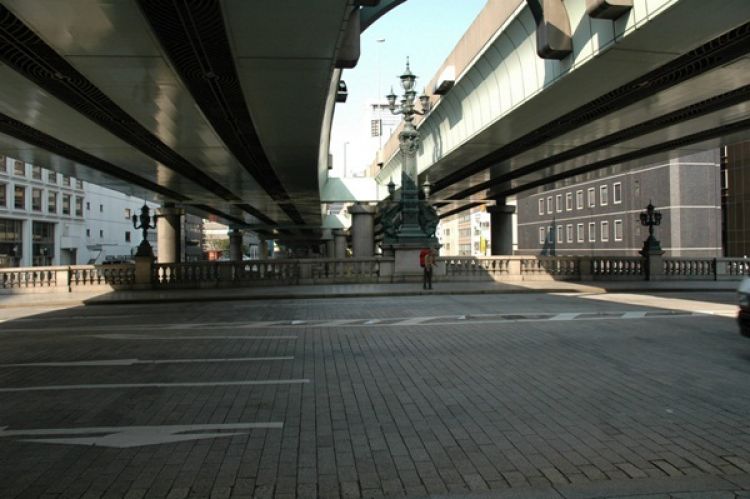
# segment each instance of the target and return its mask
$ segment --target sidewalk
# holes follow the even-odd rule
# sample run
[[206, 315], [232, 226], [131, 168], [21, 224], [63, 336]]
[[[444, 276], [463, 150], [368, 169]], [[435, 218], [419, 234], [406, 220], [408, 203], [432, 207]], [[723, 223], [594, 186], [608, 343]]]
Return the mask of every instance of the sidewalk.
[[590, 294], [613, 293], [684, 292], [735, 292], [740, 281], [654, 281], [578, 282], [541, 280], [539, 281], [499, 282], [436, 282], [432, 291], [421, 290], [421, 283], [305, 285], [252, 287], [160, 290], [22, 294], [0, 295], [0, 308], [39, 306], [59, 306], [129, 304], [239, 300], [298, 299], [413, 296], [418, 295], [449, 295], [527, 293], [585, 293]]

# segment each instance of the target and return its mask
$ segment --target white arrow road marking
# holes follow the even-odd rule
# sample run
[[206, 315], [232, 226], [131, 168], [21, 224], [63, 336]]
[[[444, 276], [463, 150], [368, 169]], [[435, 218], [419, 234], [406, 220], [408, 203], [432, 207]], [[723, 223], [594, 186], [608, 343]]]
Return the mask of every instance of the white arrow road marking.
[[[48, 437], [46, 438], [22, 438], [21, 441], [41, 443], [66, 444], [121, 448], [126, 448], [203, 439], [227, 437], [246, 434], [253, 429], [282, 429], [283, 423], [279, 422], [269, 422], [267, 423], [209, 424], [201, 425], [132, 426], [128, 427], [102, 427], [59, 429], [5, 430], [9, 427], [0, 427], [0, 437]], [[82, 437], [71, 437], [74, 435], [87, 435]], [[65, 438], [48, 438], [61, 436]], [[223, 431], [232, 431], [224, 434]]]
[[166, 364], [197, 363], [215, 363], [238, 362], [272, 361], [283, 360], [294, 360], [292, 356], [284, 357], [257, 357], [235, 358], [195, 359], [174, 359], [152, 360], [128, 359], [98, 360], [87, 361], [57, 362], [21, 363], [13, 364], [0, 364], [0, 367], [97, 367], [120, 366]]
[[115, 389], [138, 388], [170, 388], [193, 387], [226, 386], [278, 385], [287, 384], [300, 384], [309, 383], [309, 379], [287, 379], [283, 380], [265, 380], [243, 381], [207, 382], [161, 383], [107, 384], [73, 385], [60, 385], [17, 387], [10, 387], [0, 388], [0, 393], [26, 392], [35, 391], [89, 390], [94, 389]]
[[252, 336], [248, 335], [232, 336], [213, 335], [209, 336], [204, 336], [184, 335], [178, 336], [176, 335], [162, 336], [131, 334], [101, 334], [99, 335], [93, 335], [93, 337], [105, 339], [124, 340], [205, 340], [228, 339], [255, 340], [296, 340], [297, 336]]

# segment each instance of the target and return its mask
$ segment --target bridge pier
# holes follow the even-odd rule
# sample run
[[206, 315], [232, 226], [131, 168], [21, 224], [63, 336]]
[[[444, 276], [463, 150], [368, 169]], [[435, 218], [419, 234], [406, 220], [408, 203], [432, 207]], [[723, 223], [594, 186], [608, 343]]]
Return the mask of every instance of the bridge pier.
[[342, 229], [336, 229], [333, 231], [334, 239], [334, 258], [346, 258], [346, 250], [347, 246], [346, 235], [345, 231]]
[[488, 207], [487, 210], [490, 214], [491, 246], [491, 255], [495, 256], [502, 255], [513, 255], [513, 217], [516, 207], [511, 205], [500, 204]]
[[230, 260], [233, 262], [241, 262], [243, 258], [242, 248], [243, 236], [242, 232], [239, 229], [235, 228], [230, 231], [229, 235], [230, 251]]
[[349, 212], [352, 216], [352, 251], [354, 257], [372, 257], [374, 253], [374, 222], [375, 208], [371, 206], [361, 203], [356, 203], [349, 208]]
[[179, 263], [181, 260], [181, 219], [183, 212], [182, 208], [177, 208], [174, 203], [165, 203], [163, 207], [157, 210], [157, 231], [158, 263]]

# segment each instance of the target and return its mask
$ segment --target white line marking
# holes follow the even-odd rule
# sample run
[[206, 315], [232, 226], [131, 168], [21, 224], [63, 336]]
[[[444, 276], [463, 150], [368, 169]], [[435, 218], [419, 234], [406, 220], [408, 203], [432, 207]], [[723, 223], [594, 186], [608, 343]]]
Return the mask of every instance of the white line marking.
[[129, 359], [96, 360], [88, 361], [56, 362], [21, 363], [13, 364], [0, 364], [0, 367], [96, 367], [119, 366], [147, 365], [160, 364], [202, 363], [246, 362], [263, 361], [294, 360], [292, 356], [285, 357], [257, 357], [235, 358], [195, 359], [173, 359], [151, 360]]
[[629, 311], [631, 312], [626, 312], [622, 315], [622, 319], [637, 319], [646, 317], [646, 311]]
[[460, 315], [456, 317], [456, 319], [461, 320], [466, 320], [466, 315]]
[[160, 336], [132, 334], [100, 334], [91, 336], [104, 339], [127, 340], [204, 340], [227, 339], [256, 340], [296, 340], [297, 336], [264, 336], [234, 335], [230, 336], [224, 335], [207, 336], [187, 335], [176, 335]]
[[284, 380], [266, 380], [244, 381], [206, 382], [160, 383], [107, 384], [73, 385], [60, 385], [0, 388], [0, 393], [28, 392], [35, 391], [53, 391], [76, 390], [115, 389], [142, 388], [170, 388], [193, 387], [230, 386], [276, 385], [289, 384], [298, 384], [309, 383], [310, 379], [288, 379]]
[[561, 321], [574, 320], [581, 313], [560, 313], [546, 320], [557, 320]]
[[[85, 437], [69, 438], [28, 438], [21, 441], [41, 443], [68, 444], [120, 448], [125, 448], [213, 438], [219, 438], [247, 434], [247, 430], [258, 429], [283, 429], [283, 422], [269, 422], [267, 423], [247, 423], [225, 424], [145, 426], [115, 427], [102, 427], [58, 429], [14, 430], [6, 431], [6, 427], [0, 427], [0, 437], [20, 437], [89, 435]], [[230, 433], [221, 433], [221, 431], [233, 431]]]
[[432, 319], [431, 317], [415, 317], [413, 318], [405, 319], [400, 321], [396, 324], [400, 326], [419, 325], [423, 322]]
[[365, 322], [364, 325], [370, 325], [377, 324], [381, 321], [378, 319], [372, 319]]
[[295, 325], [301, 325], [306, 324], [306, 321], [302, 320], [294, 320], [290, 322], [292, 323], [290, 324]]

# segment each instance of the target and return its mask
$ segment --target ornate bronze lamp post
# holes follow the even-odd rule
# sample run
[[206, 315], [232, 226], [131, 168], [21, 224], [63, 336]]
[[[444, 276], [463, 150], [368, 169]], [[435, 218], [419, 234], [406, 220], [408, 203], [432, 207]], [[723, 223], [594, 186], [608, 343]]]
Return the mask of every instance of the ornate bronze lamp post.
[[662, 217], [661, 213], [656, 210], [650, 201], [645, 211], [640, 214], [640, 221], [643, 226], [648, 226], [649, 230], [649, 236], [644, 242], [642, 250], [640, 251], [641, 255], [646, 256], [648, 254], [663, 253], [659, 241], [654, 236], [654, 226], [660, 225]]
[[396, 102], [397, 96], [392, 92], [386, 96], [392, 114], [403, 116], [404, 124], [403, 130], [399, 134], [399, 143], [402, 160], [401, 193], [398, 209], [383, 214], [383, 224], [391, 229], [385, 233], [384, 244], [408, 244], [424, 247], [438, 245], [434, 234], [437, 218], [435, 211], [426, 200], [420, 202], [419, 195], [416, 156], [420, 141], [419, 133], [413, 122], [415, 115], [423, 115], [429, 111], [430, 106], [429, 97], [423, 93], [419, 98], [421, 110], [415, 109], [415, 101], [417, 93], [414, 89], [416, 77], [411, 71], [407, 57], [406, 69], [400, 78], [404, 93], [397, 106]]
[[[132, 217], [133, 227], [137, 230], [142, 230], [142, 239], [135, 256], [142, 257], [142, 256], [153, 257], [153, 251], [151, 246], [147, 239], [148, 235], [148, 229], [156, 229], [156, 223], [157, 215], [150, 216], [150, 211], [146, 203], [143, 204], [140, 216], [134, 214]], [[140, 221], [140, 227], [138, 224]]]
[[654, 236], [654, 226], [660, 225], [662, 217], [661, 213], [656, 210], [650, 201], [645, 212], [640, 213], [640, 221], [643, 226], [648, 226], [649, 230], [649, 236], [644, 242], [642, 250], [639, 252], [645, 259], [645, 263], [646, 281], [663, 274], [663, 263], [662, 256], [664, 252], [661, 248], [659, 241]]

